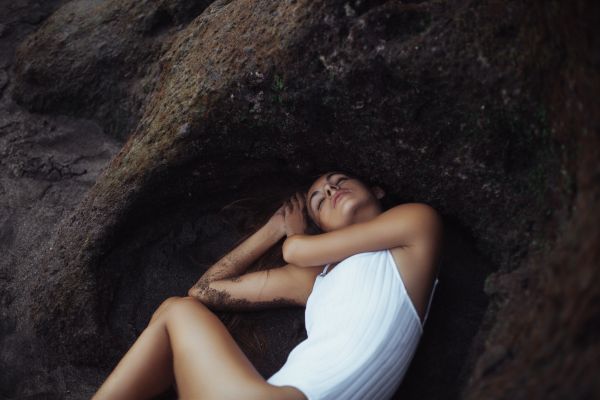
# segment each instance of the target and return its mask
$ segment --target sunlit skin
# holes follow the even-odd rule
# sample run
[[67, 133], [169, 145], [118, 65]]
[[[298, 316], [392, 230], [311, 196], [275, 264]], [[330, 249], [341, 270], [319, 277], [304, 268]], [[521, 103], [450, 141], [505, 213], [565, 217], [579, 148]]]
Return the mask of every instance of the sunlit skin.
[[[379, 199], [383, 197], [385, 193], [380, 187], [376, 186], [369, 188], [361, 181], [353, 178], [341, 172], [332, 171], [319, 177], [311, 186], [306, 194], [306, 204], [308, 214], [315, 223], [321, 229], [326, 232], [338, 229], [356, 223], [370, 220], [382, 212]], [[341, 195], [334, 205], [334, 197], [339, 191]]]
[[[180, 399], [241, 399], [306, 400], [306, 396], [294, 386], [272, 386], [256, 370], [214, 311], [230, 311], [253, 310], [288, 306], [305, 306], [317, 275], [323, 271], [323, 265], [303, 265], [291, 263], [261, 271], [245, 272], [266, 250], [287, 237], [285, 242], [305, 236], [306, 225], [305, 212], [325, 233], [332, 232], [364, 222], [376, 228], [373, 240], [394, 243], [398, 240], [408, 240], [412, 243], [405, 252], [402, 245], [394, 244], [389, 246], [396, 263], [404, 268], [401, 273], [406, 283], [407, 289], [421, 317], [434, 272], [432, 259], [437, 240], [427, 240], [437, 223], [429, 210], [418, 204], [407, 204], [383, 214], [380, 202], [385, 193], [379, 186], [369, 187], [359, 180], [340, 172], [332, 171], [319, 177], [305, 193], [295, 193], [274, 213], [267, 223], [210, 267], [188, 291], [188, 296], [174, 296], [167, 299], [156, 309], [148, 325], [91, 399], [147, 399], [157, 396], [173, 385]], [[321, 237], [311, 236], [315, 240], [312, 255], [322, 251], [326, 243]], [[364, 246], [361, 225], [358, 239], [351, 242]], [[341, 234], [347, 239], [345, 230], [340, 230]], [[334, 197], [343, 192], [341, 198]]]

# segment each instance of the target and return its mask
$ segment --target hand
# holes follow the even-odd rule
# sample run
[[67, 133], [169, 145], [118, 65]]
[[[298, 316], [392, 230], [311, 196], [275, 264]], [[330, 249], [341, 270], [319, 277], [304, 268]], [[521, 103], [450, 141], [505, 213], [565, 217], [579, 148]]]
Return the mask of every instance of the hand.
[[304, 234], [307, 228], [304, 210], [305, 208], [305, 195], [301, 193], [297, 192], [284, 204], [284, 229], [287, 237], [297, 234]]
[[287, 203], [287, 199], [269, 219], [266, 225], [270, 225], [274, 229], [283, 237], [285, 234], [285, 207]]

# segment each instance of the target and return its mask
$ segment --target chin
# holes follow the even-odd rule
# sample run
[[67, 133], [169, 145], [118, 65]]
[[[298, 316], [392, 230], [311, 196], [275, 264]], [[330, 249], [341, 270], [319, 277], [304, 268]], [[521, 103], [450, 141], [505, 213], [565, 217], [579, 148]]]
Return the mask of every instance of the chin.
[[351, 218], [341, 218], [336, 221], [333, 225], [326, 228], [325, 231], [328, 231], [326, 232], [337, 230], [345, 227], [354, 224], [354, 220]]
[[353, 224], [357, 221], [355, 221], [356, 212], [358, 204], [353, 199], [349, 198], [339, 204], [340, 209], [338, 210], [339, 214], [339, 218], [338, 222], [333, 230], [342, 228]]

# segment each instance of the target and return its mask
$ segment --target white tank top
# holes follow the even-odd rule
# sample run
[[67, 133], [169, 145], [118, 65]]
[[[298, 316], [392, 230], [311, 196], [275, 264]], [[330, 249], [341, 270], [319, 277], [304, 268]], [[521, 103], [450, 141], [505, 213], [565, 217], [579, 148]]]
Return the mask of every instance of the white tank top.
[[332, 399], [340, 400], [355, 399], [390, 399], [399, 387], [417, 348], [438, 282], [436, 276], [422, 324], [412, 301], [409, 297], [391, 252], [387, 250], [359, 253], [345, 259], [327, 274], [328, 264], [316, 279], [306, 305], [305, 322], [308, 337], [292, 350], [282, 368], [266, 381], [277, 386], [294, 386], [305, 394], [309, 400]]

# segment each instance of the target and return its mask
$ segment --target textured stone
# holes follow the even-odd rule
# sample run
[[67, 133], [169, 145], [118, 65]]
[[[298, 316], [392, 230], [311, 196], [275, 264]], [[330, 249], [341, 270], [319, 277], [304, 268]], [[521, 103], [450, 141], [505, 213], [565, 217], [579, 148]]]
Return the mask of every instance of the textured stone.
[[[326, 169], [348, 169], [381, 184], [396, 202], [425, 201], [439, 210], [446, 222], [447, 240], [439, 287], [422, 342], [396, 398], [568, 398], [590, 398], [600, 393], [593, 372], [598, 370], [598, 311], [597, 266], [598, 218], [597, 96], [598, 91], [597, 48], [588, 29], [598, 24], [577, 24], [578, 19], [595, 15], [593, 2], [507, 2], [287, 1], [217, 1], [178, 16], [184, 2], [106, 1], [89, 14], [86, 1], [67, 2], [18, 47], [13, 97], [30, 110], [93, 118], [110, 134], [123, 138], [122, 146], [68, 213], [55, 220], [42, 246], [28, 241], [34, 261], [17, 261], [7, 275], [18, 273], [3, 301], [8, 316], [1, 327], [14, 345], [4, 359], [17, 363], [19, 350], [31, 345], [39, 351], [39, 379], [25, 374], [25, 360], [4, 383], [15, 396], [44, 390], [61, 399], [69, 386], [84, 398], [102, 379], [146, 325], [154, 309], [165, 297], [184, 294], [204, 270], [234, 244], [257, 212], [270, 213], [277, 196]], [[293, 346], [303, 339], [302, 310], [289, 308], [247, 315], [232, 333], [235, 337], [250, 329], [265, 337], [270, 351], [243, 347], [264, 377], [278, 369]], [[26, 178], [49, 183], [77, 177], [83, 171], [53, 158], [27, 156], [26, 142], [21, 148], [5, 143], [2, 170], [24, 184]], [[17, 226], [7, 211], [3, 217], [3, 246], [13, 250]], [[29, 199], [46, 198], [36, 185], [21, 194]], [[248, 208], [233, 202], [246, 198]]]

